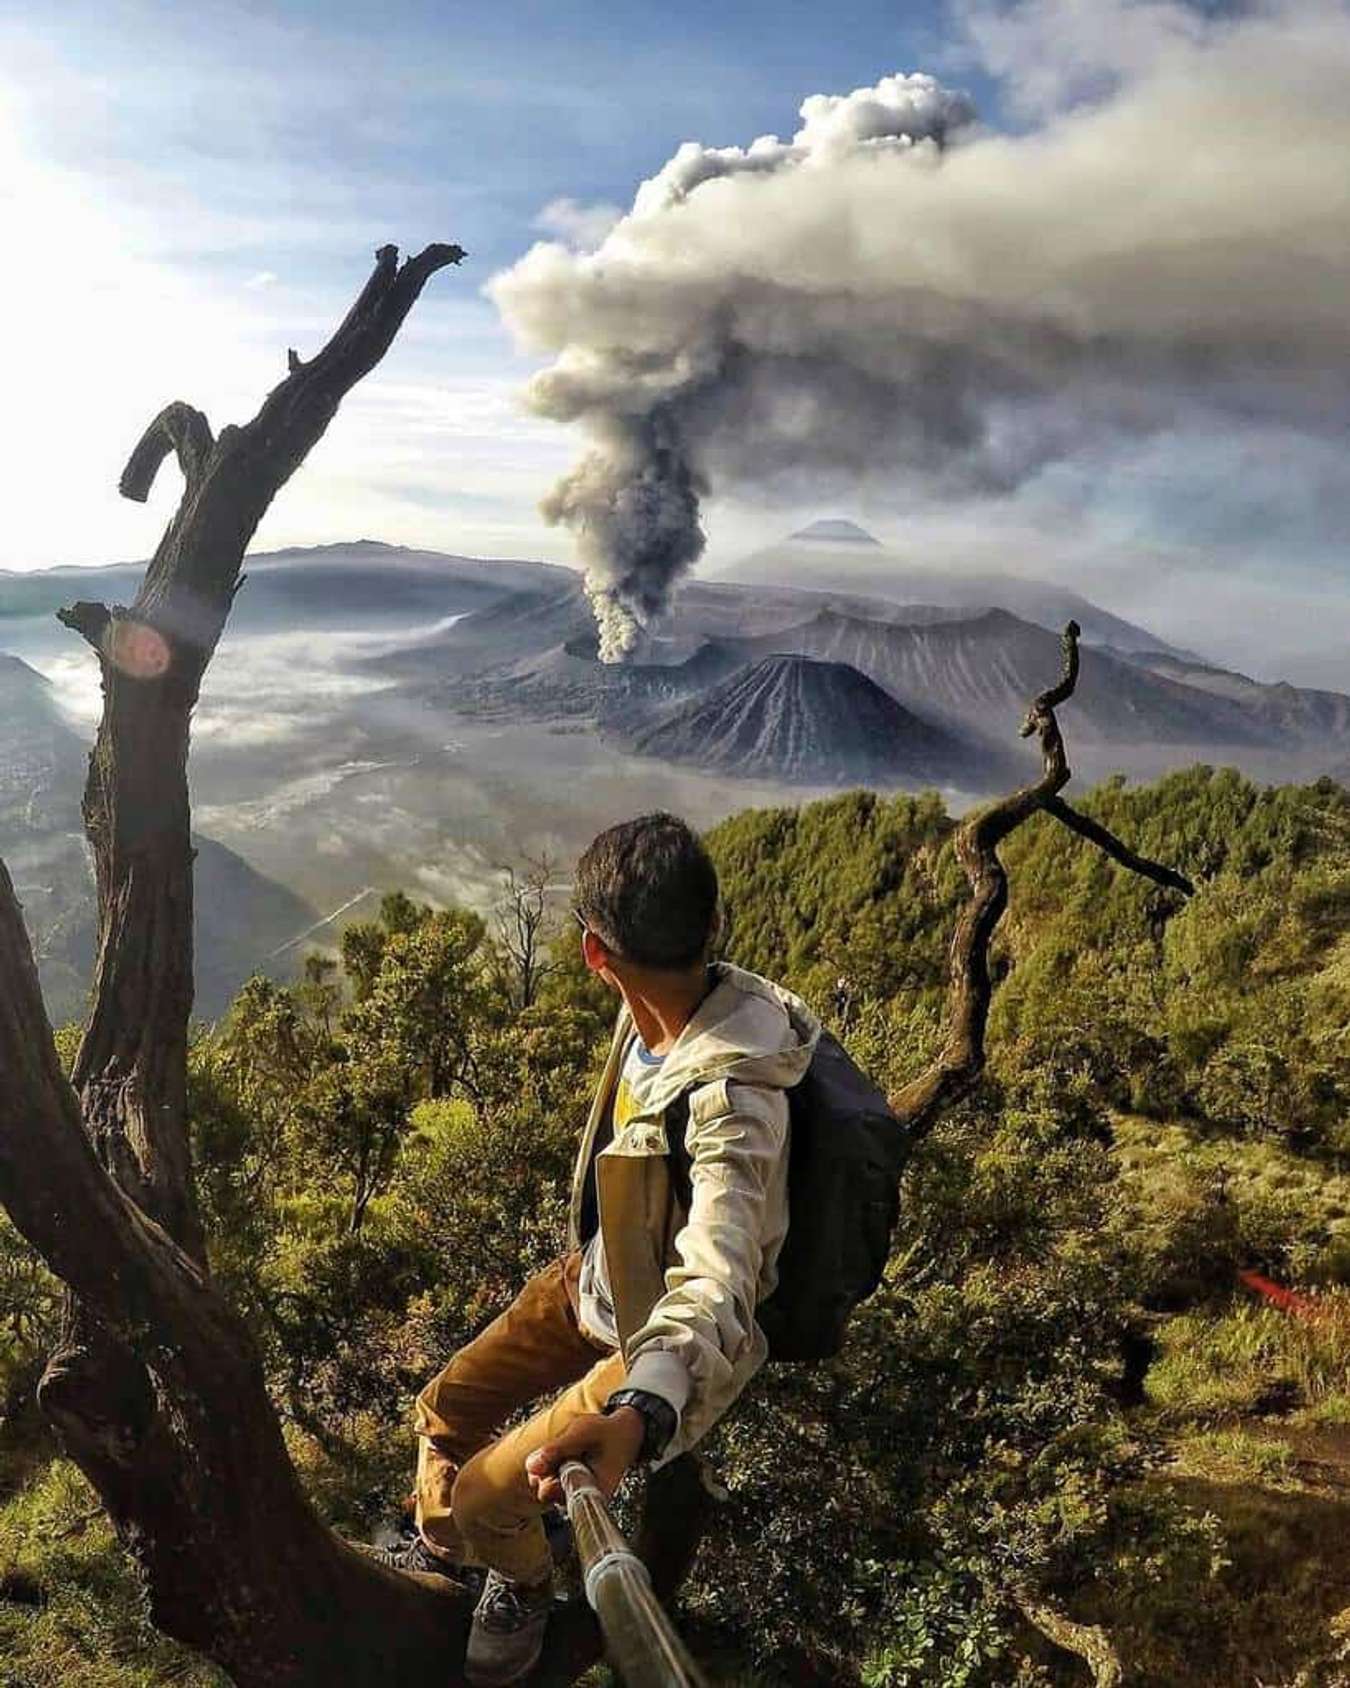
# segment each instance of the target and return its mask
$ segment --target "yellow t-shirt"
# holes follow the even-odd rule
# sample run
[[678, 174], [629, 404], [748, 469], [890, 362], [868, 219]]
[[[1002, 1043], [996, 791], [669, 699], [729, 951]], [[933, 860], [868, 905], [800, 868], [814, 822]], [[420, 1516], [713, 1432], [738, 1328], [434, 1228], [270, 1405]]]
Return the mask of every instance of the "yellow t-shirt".
[[[578, 1283], [580, 1322], [588, 1334], [616, 1349], [620, 1346], [601, 1232], [597, 1229], [584, 1248]], [[617, 1083], [613, 1100], [613, 1129], [616, 1136], [632, 1118], [646, 1111], [655, 1081], [661, 1070], [663, 1057], [652, 1055], [637, 1037], [632, 1045]]]

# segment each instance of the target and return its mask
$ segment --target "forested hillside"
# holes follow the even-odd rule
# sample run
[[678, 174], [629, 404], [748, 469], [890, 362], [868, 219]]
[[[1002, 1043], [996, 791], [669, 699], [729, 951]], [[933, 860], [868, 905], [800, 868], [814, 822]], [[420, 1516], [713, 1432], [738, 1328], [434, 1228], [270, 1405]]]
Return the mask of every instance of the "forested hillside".
[[[991, 1688], [1112, 1681], [1115, 1655], [1132, 1683], [1327, 1688], [1350, 1680], [1350, 793], [1335, 783], [1262, 790], [1230, 771], [1197, 767], [1145, 788], [1103, 785], [1080, 805], [1139, 852], [1174, 865], [1198, 885], [1190, 901], [1122, 870], [1042, 816], [1004, 846], [1013, 899], [997, 938], [989, 1068], [976, 1094], [941, 1123], [911, 1165], [891, 1269], [839, 1362], [810, 1370], [773, 1368], [708, 1442], [710, 1463], [726, 1492], [684, 1598], [681, 1625], [723, 1681]], [[257, 1333], [296, 1459], [327, 1517], [364, 1535], [395, 1509], [409, 1482], [411, 1393], [561, 1245], [565, 1180], [613, 1006], [578, 964], [570, 922], [549, 957], [520, 946], [521, 927], [388, 897], [379, 920], [347, 928], [340, 966], [314, 957], [296, 987], [251, 979], [219, 1025], [199, 1027], [191, 1057], [193, 1139], [212, 1266]], [[967, 892], [940, 799], [855, 792], [823, 803], [738, 814], [710, 834], [730, 915], [729, 956], [800, 990], [889, 1090], [920, 1070], [936, 1043], [952, 924]], [[57, 1456], [28, 1402], [59, 1313], [53, 1283], [0, 1220], [0, 1680], [9, 1688], [222, 1682], [148, 1629], [138, 1591], [84, 1482]]]

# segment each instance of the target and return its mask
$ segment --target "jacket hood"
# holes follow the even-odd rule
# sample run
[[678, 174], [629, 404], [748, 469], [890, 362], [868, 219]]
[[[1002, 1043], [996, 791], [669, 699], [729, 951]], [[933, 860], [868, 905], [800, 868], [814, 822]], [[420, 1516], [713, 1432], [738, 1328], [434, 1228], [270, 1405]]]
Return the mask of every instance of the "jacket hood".
[[718, 980], [663, 1060], [659, 1082], [653, 1086], [650, 1105], [654, 1111], [665, 1108], [678, 1094], [694, 1085], [724, 1080], [789, 1088], [806, 1074], [821, 1032], [820, 1021], [798, 996], [776, 983], [724, 962], [713, 966]]

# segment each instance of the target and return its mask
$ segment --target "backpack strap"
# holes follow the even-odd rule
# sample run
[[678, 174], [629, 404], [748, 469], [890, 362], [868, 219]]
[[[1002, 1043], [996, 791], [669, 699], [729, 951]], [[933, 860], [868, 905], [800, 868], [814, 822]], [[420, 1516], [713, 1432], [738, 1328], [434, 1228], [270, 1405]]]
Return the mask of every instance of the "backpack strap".
[[692, 1158], [686, 1141], [690, 1117], [690, 1091], [686, 1088], [665, 1108], [664, 1121], [668, 1145], [669, 1172], [674, 1195], [687, 1215], [692, 1204]]

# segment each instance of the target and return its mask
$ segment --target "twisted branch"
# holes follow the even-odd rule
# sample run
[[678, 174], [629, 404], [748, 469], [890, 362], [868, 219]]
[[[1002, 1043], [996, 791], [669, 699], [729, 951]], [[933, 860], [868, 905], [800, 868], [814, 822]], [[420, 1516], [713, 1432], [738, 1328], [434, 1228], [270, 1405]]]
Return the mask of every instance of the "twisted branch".
[[1177, 890], [1187, 896], [1194, 895], [1195, 884], [1179, 871], [1138, 855], [1100, 823], [1076, 810], [1057, 796], [1050, 796], [1043, 803], [1044, 811], [1062, 822], [1067, 828], [1095, 844], [1120, 864], [1164, 887]]
[[1035, 813], [1046, 812], [1132, 870], [1190, 896], [1195, 888], [1182, 874], [1138, 856], [1104, 826], [1078, 813], [1058, 797], [1071, 775], [1055, 710], [1075, 691], [1079, 670], [1079, 624], [1071, 619], [1061, 636], [1062, 664], [1059, 679], [1033, 701], [1020, 730], [1023, 737], [1039, 736], [1043, 770], [1040, 779], [981, 809], [965, 821], [955, 835], [954, 850], [973, 892], [959, 917], [949, 952], [948, 1031], [941, 1050], [931, 1065], [890, 1100], [912, 1142], [929, 1130], [940, 1114], [971, 1091], [985, 1065], [985, 1035], [992, 991], [988, 965], [989, 944], [1008, 903], [1007, 873], [997, 853], [998, 845]]

